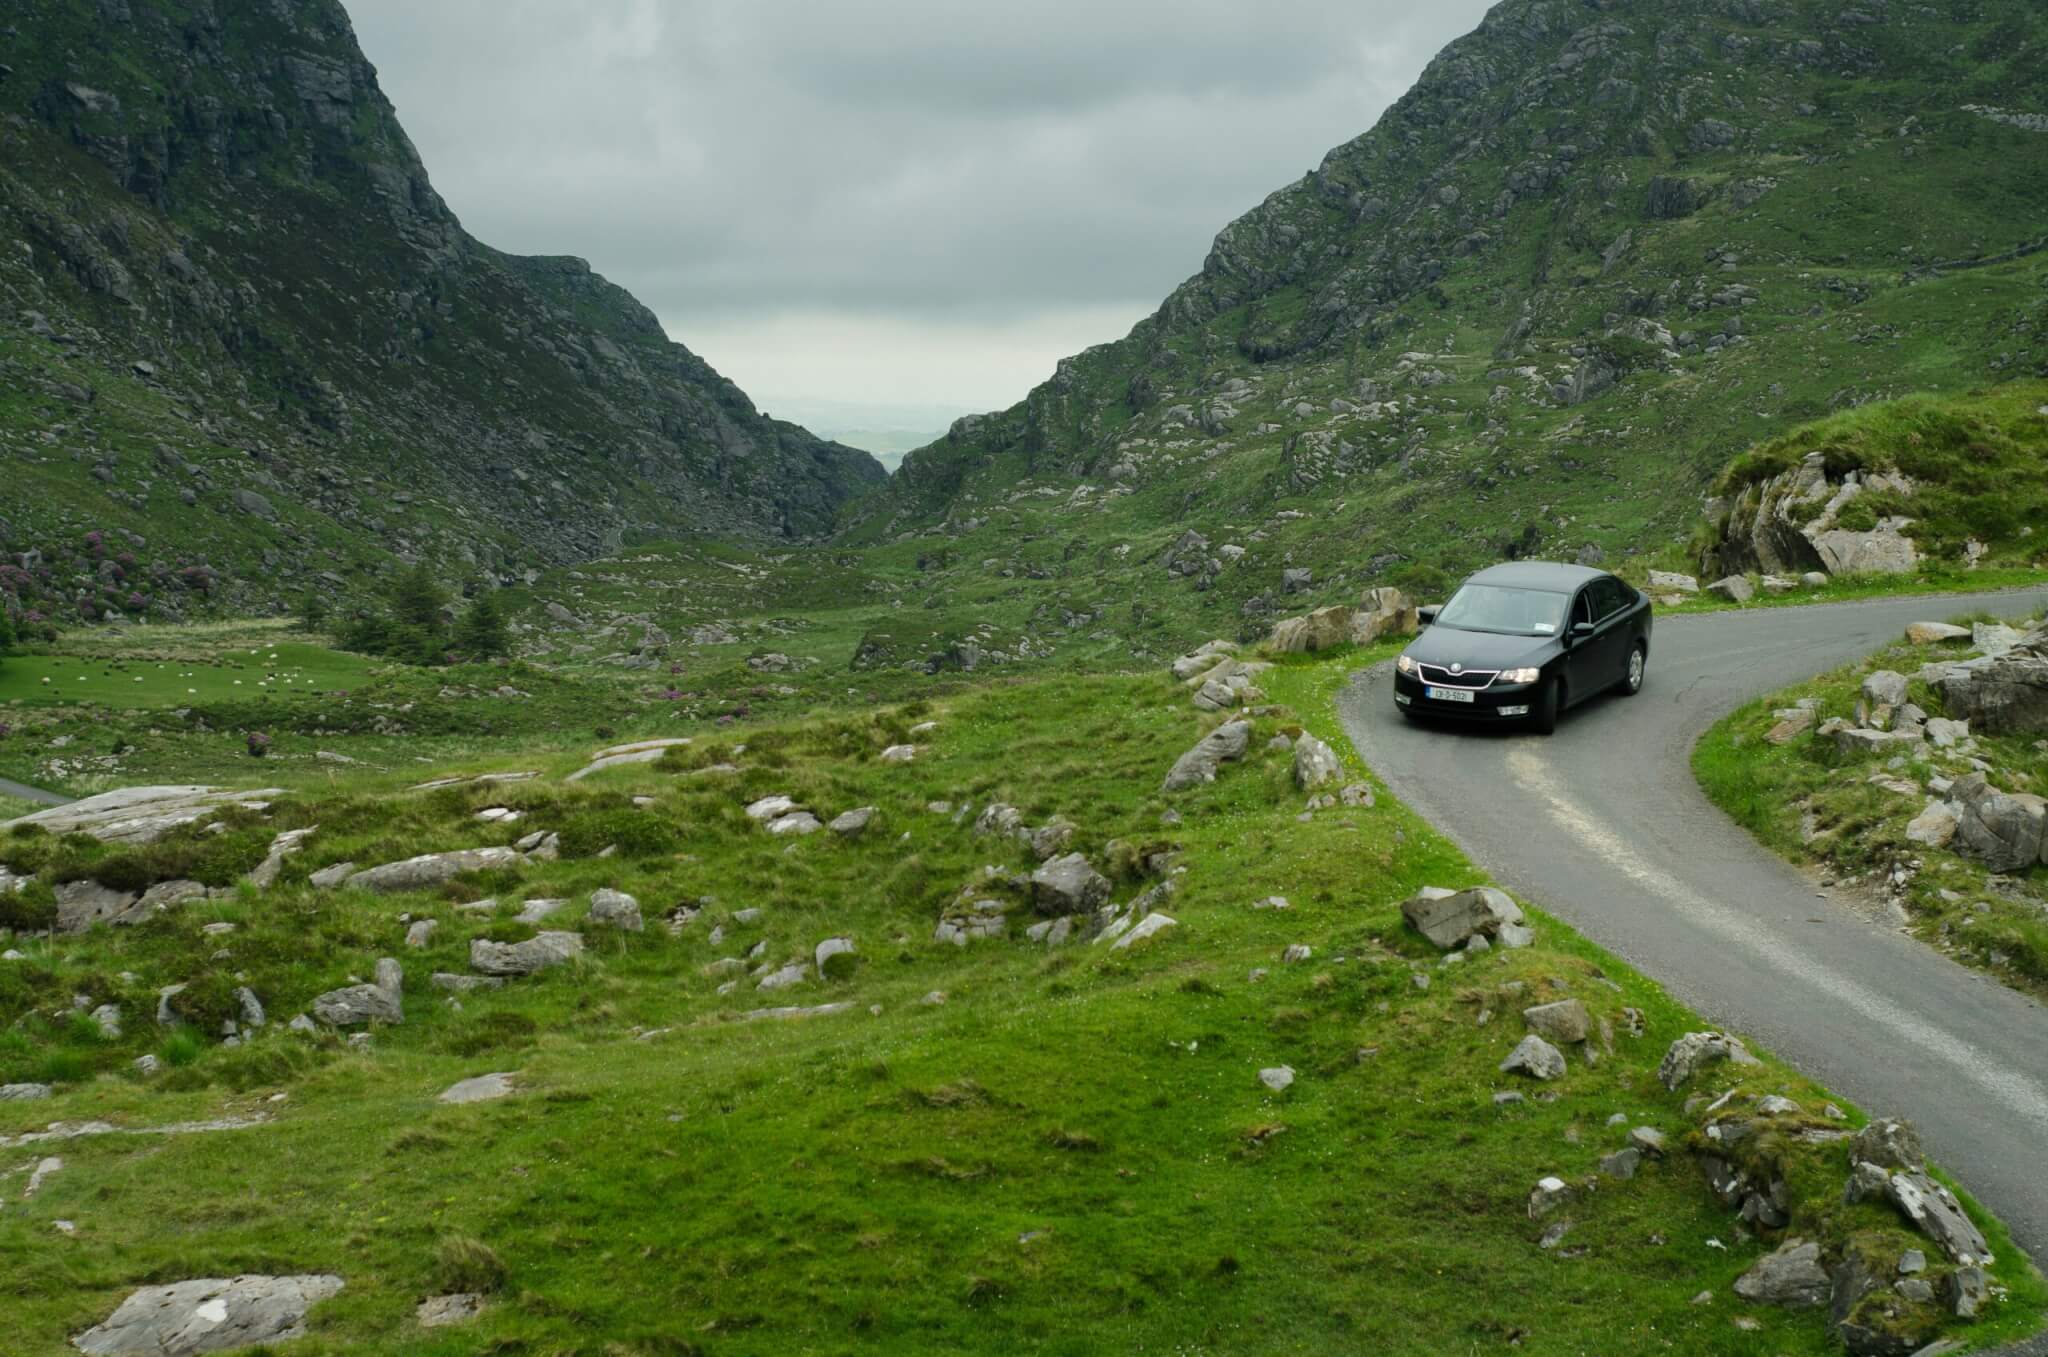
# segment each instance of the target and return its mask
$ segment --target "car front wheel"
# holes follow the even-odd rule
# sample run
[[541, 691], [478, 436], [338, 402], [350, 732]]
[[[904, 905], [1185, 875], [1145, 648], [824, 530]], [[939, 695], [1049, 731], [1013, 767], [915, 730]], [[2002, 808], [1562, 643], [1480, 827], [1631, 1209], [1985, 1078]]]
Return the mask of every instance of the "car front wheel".
[[1647, 656], [1645, 648], [1639, 641], [1631, 650], [1624, 678], [1619, 689], [1621, 696], [1633, 696], [1641, 690], [1646, 674]]
[[1560, 681], [1554, 679], [1544, 685], [1532, 705], [1528, 720], [1530, 729], [1535, 733], [1547, 736], [1554, 733], [1560, 702]]

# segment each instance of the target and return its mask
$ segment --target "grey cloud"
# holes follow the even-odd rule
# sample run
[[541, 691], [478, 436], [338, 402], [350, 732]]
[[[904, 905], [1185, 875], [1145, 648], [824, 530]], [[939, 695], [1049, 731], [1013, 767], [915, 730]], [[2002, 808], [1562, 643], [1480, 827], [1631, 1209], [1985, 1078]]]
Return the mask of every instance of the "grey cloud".
[[694, 329], [819, 311], [899, 322], [920, 317], [987, 327], [1045, 312], [1154, 303], [1198, 266], [1215, 231], [1372, 123], [1446, 41], [1478, 23], [1483, 0], [1446, 0], [1424, 8], [1399, 0], [1143, 4], [1050, 0], [1023, 6], [908, 0], [801, 4], [780, 0], [348, 0], [361, 40], [445, 197], [481, 239], [518, 252], [579, 254], [645, 300], [688, 343]]

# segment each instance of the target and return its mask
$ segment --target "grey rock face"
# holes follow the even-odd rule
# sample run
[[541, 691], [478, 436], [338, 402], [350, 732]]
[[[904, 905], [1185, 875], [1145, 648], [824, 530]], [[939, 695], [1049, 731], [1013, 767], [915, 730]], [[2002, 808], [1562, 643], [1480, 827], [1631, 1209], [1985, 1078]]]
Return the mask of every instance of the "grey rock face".
[[60, 884], [54, 890], [58, 908], [56, 928], [59, 933], [81, 933], [98, 923], [119, 925], [137, 922], [144, 914], [137, 908], [141, 894], [114, 890], [88, 879]]
[[1738, 1296], [1748, 1301], [1797, 1308], [1811, 1308], [1828, 1304], [1832, 1288], [1831, 1278], [1821, 1264], [1818, 1244], [1810, 1241], [1790, 1240], [1764, 1258], [1735, 1282], [1733, 1289]]
[[45, 1099], [51, 1096], [52, 1088], [49, 1084], [24, 1082], [0, 1085], [0, 1101], [25, 1101]]
[[1905, 703], [1908, 691], [1908, 680], [1904, 675], [1888, 670], [1878, 670], [1866, 676], [1861, 686], [1863, 698], [1873, 707], [1889, 706], [1897, 707]]
[[534, 938], [515, 944], [499, 943], [484, 939], [475, 939], [471, 941], [470, 960], [473, 969], [487, 976], [524, 976], [562, 964], [581, 954], [584, 942], [579, 934], [562, 931], [544, 931]]
[[774, 991], [794, 986], [806, 980], [810, 973], [810, 966], [803, 962], [792, 962], [762, 977], [757, 986], [761, 991]]
[[1111, 888], [1110, 882], [1092, 867], [1083, 854], [1074, 853], [1053, 859], [1037, 869], [1030, 878], [1034, 903], [1039, 913], [1049, 915], [1071, 915], [1093, 910], [1107, 901]]
[[465, 872], [488, 870], [515, 865], [522, 861], [521, 855], [509, 847], [486, 847], [423, 855], [354, 873], [346, 881], [347, 886], [379, 893], [393, 893], [418, 890], [441, 884]]
[[2041, 860], [2044, 846], [2048, 846], [2048, 801], [2031, 794], [2007, 794], [1990, 787], [1980, 772], [1956, 781], [1949, 794], [1958, 818], [1953, 843], [1956, 850], [1981, 861], [1995, 872], [2018, 872]]
[[1707, 591], [1725, 600], [1740, 604], [1750, 601], [1755, 596], [1755, 588], [1745, 576], [1735, 575], [1714, 582], [1707, 586]]
[[1429, 887], [1402, 903], [1402, 914], [1409, 924], [1440, 949], [1448, 950], [1461, 947], [1473, 936], [1494, 937], [1506, 927], [1521, 925], [1524, 917], [1518, 905], [1502, 891], [1491, 887], [1481, 887], [1455, 892]]
[[638, 902], [634, 897], [610, 888], [600, 888], [590, 896], [588, 919], [595, 926], [609, 927], [637, 933], [643, 931], [644, 923]]
[[1524, 1037], [1498, 1068], [1504, 1073], [1521, 1072], [1540, 1080], [1551, 1080], [1562, 1076], [1568, 1071], [1563, 1053], [1539, 1036], [1532, 1034]]
[[105, 1322], [77, 1336], [72, 1343], [89, 1357], [184, 1357], [302, 1336], [307, 1309], [343, 1290], [343, 1278], [332, 1275], [273, 1276], [247, 1275], [228, 1279], [201, 1279], [143, 1288], [131, 1294]]
[[1177, 760], [1164, 781], [1162, 790], [1172, 792], [1215, 780], [1221, 763], [1241, 761], [1249, 745], [1251, 725], [1244, 721], [1233, 721], [1210, 733]]
[[1994, 1261], [1990, 1248], [1981, 1233], [1964, 1212], [1954, 1195], [1922, 1170], [1915, 1169], [1892, 1174], [1887, 1195], [1899, 1211], [1913, 1226], [1942, 1248], [1959, 1265], [1987, 1265]]

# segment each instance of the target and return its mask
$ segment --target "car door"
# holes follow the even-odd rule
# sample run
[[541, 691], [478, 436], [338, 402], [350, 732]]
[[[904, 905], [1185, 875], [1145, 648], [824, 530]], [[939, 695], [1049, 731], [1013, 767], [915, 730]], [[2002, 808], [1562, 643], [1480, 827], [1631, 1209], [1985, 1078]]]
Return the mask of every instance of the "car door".
[[[1595, 594], [1590, 584], [1575, 595], [1568, 614], [1567, 627], [1570, 647], [1565, 661], [1570, 699], [1575, 702], [1603, 689], [1612, 680], [1606, 676], [1608, 663], [1603, 657], [1602, 639], [1597, 630]], [[1577, 629], [1584, 624], [1594, 624], [1597, 632], [1590, 636], [1581, 635]]]
[[1593, 597], [1593, 609], [1597, 630], [1596, 643], [1600, 656], [1603, 677], [1599, 685], [1603, 688], [1622, 682], [1626, 676], [1628, 659], [1633, 643], [1633, 633], [1629, 618], [1630, 591], [1617, 580], [1610, 577], [1597, 580], [1588, 588]]

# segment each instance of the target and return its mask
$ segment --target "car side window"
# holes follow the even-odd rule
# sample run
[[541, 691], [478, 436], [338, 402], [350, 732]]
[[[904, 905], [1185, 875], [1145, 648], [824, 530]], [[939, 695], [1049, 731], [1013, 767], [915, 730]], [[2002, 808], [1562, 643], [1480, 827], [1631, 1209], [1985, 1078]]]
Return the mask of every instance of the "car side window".
[[1590, 624], [1595, 620], [1596, 614], [1594, 607], [1593, 590], [1589, 588], [1580, 592], [1575, 601], [1572, 614], [1573, 624]]
[[1612, 579], [1601, 579], [1594, 584], [1596, 616], [1603, 621], [1625, 610], [1628, 605], [1628, 593], [1625, 586]]

